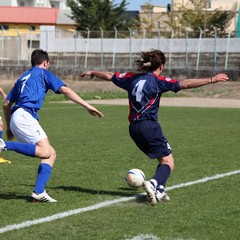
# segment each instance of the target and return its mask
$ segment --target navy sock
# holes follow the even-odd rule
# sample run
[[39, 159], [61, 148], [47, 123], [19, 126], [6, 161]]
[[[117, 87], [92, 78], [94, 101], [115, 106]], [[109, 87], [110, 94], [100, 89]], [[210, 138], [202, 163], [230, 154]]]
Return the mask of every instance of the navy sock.
[[3, 131], [1, 129], [0, 131], [0, 138], [2, 138], [2, 135]]
[[21, 154], [33, 157], [35, 156], [36, 148], [36, 144], [27, 143], [11, 142], [5, 142], [7, 150], [12, 150], [18, 153], [22, 153]]
[[52, 171], [52, 167], [49, 164], [45, 163], [41, 163], [39, 166], [38, 170], [38, 174], [36, 184], [34, 190], [34, 192], [39, 194], [40, 193], [44, 192], [45, 186], [47, 183], [50, 177]]
[[160, 165], [162, 164], [159, 164], [155, 173], [155, 174], [152, 179], [156, 180], [158, 186], [161, 185], [164, 187], [165, 187], [167, 179], [169, 178], [171, 171], [170, 166], [166, 164]]

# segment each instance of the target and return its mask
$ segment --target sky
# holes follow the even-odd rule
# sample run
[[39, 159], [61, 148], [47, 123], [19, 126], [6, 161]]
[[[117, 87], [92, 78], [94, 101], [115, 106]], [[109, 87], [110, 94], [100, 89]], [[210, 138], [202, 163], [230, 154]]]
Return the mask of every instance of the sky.
[[[127, 10], [135, 10], [139, 11], [141, 5], [145, 5], [150, 0], [127, 0], [126, 2], [130, 3], [127, 6]], [[152, 0], [149, 2], [154, 5], [165, 6], [169, 3], [171, 3], [171, 0]], [[113, 0], [115, 4], [119, 4], [123, 1], [121, 0]]]

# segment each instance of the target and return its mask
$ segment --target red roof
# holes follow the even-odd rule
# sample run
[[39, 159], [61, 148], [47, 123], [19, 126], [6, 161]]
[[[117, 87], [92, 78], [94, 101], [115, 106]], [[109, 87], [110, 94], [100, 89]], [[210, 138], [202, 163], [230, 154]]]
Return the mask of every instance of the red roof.
[[0, 6], [0, 24], [3, 23], [17, 23], [38, 24], [54, 24], [54, 26], [57, 22], [57, 18], [59, 13], [59, 9], [55, 8], [50, 8], [30, 7], [16, 7]]

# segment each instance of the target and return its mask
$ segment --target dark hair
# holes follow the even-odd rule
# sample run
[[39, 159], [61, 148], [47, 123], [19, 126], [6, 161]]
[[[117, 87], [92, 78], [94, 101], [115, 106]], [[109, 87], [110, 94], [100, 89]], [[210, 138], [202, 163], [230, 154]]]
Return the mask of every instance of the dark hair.
[[32, 52], [31, 57], [31, 62], [32, 66], [36, 66], [42, 64], [42, 62], [46, 61], [49, 62], [49, 60], [48, 53], [45, 51], [41, 49], [36, 49]]
[[142, 52], [141, 55], [141, 59], [137, 60], [136, 59], [137, 70], [141, 72], [151, 72], [156, 70], [160, 65], [164, 65], [166, 61], [166, 59], [164, 53], [159, 50], [157, 50], [151, 49], [150, 51]]

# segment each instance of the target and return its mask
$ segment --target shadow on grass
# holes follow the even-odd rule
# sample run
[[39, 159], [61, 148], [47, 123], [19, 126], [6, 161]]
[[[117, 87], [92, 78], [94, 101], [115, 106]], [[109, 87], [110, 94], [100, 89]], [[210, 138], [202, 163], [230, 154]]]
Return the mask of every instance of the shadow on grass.
[[71, 191], [82, 192], [94, 195], [108, 195], [115, 196], [126, 197], [130, 197], [134, 195], [132, 194], [137, 194], [137, 189], [127, 188], [119, 188], [120, 191], [115, 191], [99, 190], [89, 189], [81, 187], [71, 186], [61, 186], [57, 187], [52, 187], [52, 189], [59, 189], [65, 191]]
[[7, 200], [11, 200], [9, 199], [14, 200], [14, 199], [16, 200], [23, 199], [29, 201], [27, 202], [32, 202], [32, 200], [33, 200], [31, 196], [22, 195], [13, 193], [3, 193], [5, 194], [0, 194], [0, 199]]
[[[132, 188], [118, 188], [118, 191], [97, 190], [80, 187], [72, 186], [59, 186], [57, 187], [46, 187], [49, 189], [61, 190], [66, 191], [70, 191], [81, 192], [90, 194], [95, 195], [107, 195], [123, 197], [136, 197], [136, 202], [141, 203], [146, 201], [146, 196], [142, 194], [141, 195], [136, 187], [136, 189]], [[33, 202], [33, 200], [31, 196], [22, 195], [14, 193], [1, 193], [0, 195], [0, 199], [6, 200], [15, 199], [17, 200], [22, 199], [26, 200], [28, 202]], [[33, 185], [23, 185], [25, 186], [34, 187]]]
[[117, 189], [121, 191], [114, 191], [98, 190], [88, 189], [80, 187], [70, 186], [58, 186], [60, 187], [52, 188], [53, 189], [60, 189], [64, 191], [73, 191], [82, 192], [95, 195], [108, 195], [122, 197], [136, 197], [135, 202], [139, 204], [148, 202], [147, 201], [147, 197], [145, 194], [139, 193], [138, 189], [136, 188], [119, 188]]

